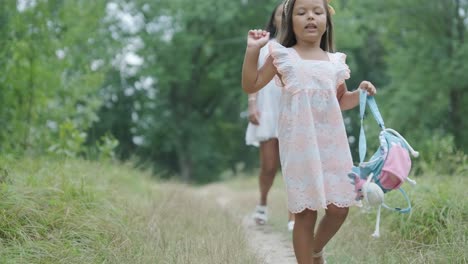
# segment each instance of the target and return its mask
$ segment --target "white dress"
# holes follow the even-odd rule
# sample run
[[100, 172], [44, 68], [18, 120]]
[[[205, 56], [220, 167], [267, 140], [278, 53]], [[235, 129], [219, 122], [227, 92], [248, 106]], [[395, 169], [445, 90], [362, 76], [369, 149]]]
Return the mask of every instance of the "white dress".
[[[259, 146], [261, 142], [274, 138], [278, 138], [278, 133], [277, 129], [279, 112], [279, 108], [282, 91], [282, 88], [278, 86], [274, 79], [257, 93], [257, 108], [260, 114], [259, 121], [259, 125], [255, 125], [249, 122], [245, 137], [246, 145]], [[269, 45], [276, 40], [272, 40], [260, 50], [258, 68], [262, 67], [269, 55]]]
[[354, 186], [350, 183], [347, 175], [351, 170], [353, 163], [343, 119], [337, 96], [337, 90], [344, 81], [350, 77], [350, 70], [345, 61], [346, 55], [342, 53], [328, 53], [329, 60], [306, 60], [301, 58], [294, 48], [286, 48], [277, 43], [272, 43], [270, 47], [274, 65], [280, 74], [284, 84], [280, 107], [278, 123], [278, 130], [279, 148], [282, 172], [288, 194], [288, 210], [293, 213], [299, 213], [306, 209], [317, 210], [333, 204], [339, 207], [347, 207], [360, 204], [355, 199]]

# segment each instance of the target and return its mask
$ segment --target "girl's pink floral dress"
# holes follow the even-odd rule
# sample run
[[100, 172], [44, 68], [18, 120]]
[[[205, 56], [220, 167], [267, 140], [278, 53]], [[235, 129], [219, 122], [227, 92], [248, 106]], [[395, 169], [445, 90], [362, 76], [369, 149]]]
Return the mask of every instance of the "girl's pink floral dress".
[[353, 164], [343, 119], [337, 98], [337, 87], [350, 77], [350, 71], [345, 61], [346, 55], [342, 53], [328, 53], [329, 61], [301, 59], [296, 51], [292, 48], [286, 48], [274, 41], [270, 46], [270, 53], [281, 78], [284, 90], [281, 98], [278, 128], [278, 134], [282, 171], [288, 194], [288, 209], [293, 213], [298, 213], [306, 209], [317, 210], [331, 204], [341, 207], [356, 205], [354, 187], [350, 182], [347, 175]]

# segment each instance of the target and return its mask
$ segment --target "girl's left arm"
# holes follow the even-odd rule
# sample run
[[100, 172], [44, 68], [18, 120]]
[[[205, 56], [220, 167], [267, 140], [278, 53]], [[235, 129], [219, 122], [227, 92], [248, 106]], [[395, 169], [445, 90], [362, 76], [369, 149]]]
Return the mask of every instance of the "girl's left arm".
[[359, 104], [359, 90], [357, 90], [352, 92], [347, 90], [347, 87], [345, 82], [338, 87], [337, 92], [337, 98], [339, 102], [340, 108], [342, 111], [349, 110], [355, 107]]
[[[337, 98], [339, 102], [340, 108], [342, 111], [349, 110], [355, 107], [359, 104], [360, 91], [357, 89], [354, 91], [349, 91], [348, 92], [347, 87], [345, 82], [338, 87], [337, 92]], [[366, 81], [362, 81], [359, 87], [359, 88], [363, 90], [367, 91], [368, 95], [372, 96], [376, 94], [376, 89], [374, 85], [370, 82]]]

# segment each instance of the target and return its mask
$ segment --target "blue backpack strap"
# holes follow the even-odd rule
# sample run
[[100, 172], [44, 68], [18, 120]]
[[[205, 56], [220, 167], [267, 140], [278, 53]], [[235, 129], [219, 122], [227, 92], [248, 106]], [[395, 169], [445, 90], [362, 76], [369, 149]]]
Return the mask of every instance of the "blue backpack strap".
[[381, 129], [385, 129], [385, 127], [383, 119], [378, 108], [374, 97], [372, 96], [368, 96], [368, 104], [371, 111], [374, 117]]
[[361, 123], [359, 141], [359, 151], [360, 163], [364, 162], [367, 149], [366, 139], [364, 127], [364, 118], [367, 100], [367, 95], [365, 92], [361, 91], [360, 96], [360, 121]]
[[359, 142], [359, 151], [360, 163], [364, 162], [367, 150], [367, 146], [365, 133], [364, 126], [364, 119], [366, 107], [367, 103], [374, 117], [381, 129], [385, 129], [384, 121], [381, 115], [374, 97], [372, 96], [368, 96], [366, 91], [362, 90], [360, 92], [360, 118], [361, 124]]
[[401, 213], [409, 213], [411, 211], [412, 207], [411, 208], [411, 203], [405, 191], [401, 188], [399, 188], [400, 192], [402, 193], [404, 197], [407, 202], [408, 206], [407, 208], [396, 208], [390, 207], [384, 203], [382, 205], [383, 207], [392, 211], [395, 211]]
[[366, 91], [362, 90], [361, 89], [360, 100], [360, 106], [361, 120], [364, 118], [366, 103], [369, 105], [370, 110], [381, 129], [385, 129], [385, 127], [383, 119], [381, 115], [375, 99], [374, 96], [368, 96]]

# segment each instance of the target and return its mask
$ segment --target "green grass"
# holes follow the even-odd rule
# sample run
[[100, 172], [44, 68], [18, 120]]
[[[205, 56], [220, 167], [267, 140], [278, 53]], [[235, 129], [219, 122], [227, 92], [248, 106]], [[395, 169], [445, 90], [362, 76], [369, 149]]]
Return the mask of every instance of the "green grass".
[[[382, 211], [380, 231], [382, 236], [378, 239], [373, 239], [371, 235], [374, 229], [376, 217], [376, 210], [365, 211], [359, 208], [352, 208], [350, 214], [343, 227], [327, 247], [328, 263], [370, 263], [419, 263], [423, 264], [434, 263], [468, 263], [468, 200], [466, 193], [468, 186], [468, 179], [464, 176], [428, 176], [415, 178], [419, 182], [415, 187], [405, 184], [404, 188], [408, 193], [412, 202], [413, 209], [411, 214], [400, 214], [392, 212], [386, 210]], [[275, 183], [269, 196], [270, 224], [273, 228], [287, 236], [291, 235], [286, 230], [287, 215], [286, 210], [286, 195], [281, 175], [277, 175]], [[230, 188], [243, 193], [241, 204], [237, 209], [245, 213], [252, 211], [258, 199], [257, 180], [255, 176], [250, 176], [236, 178], [228, 183]], [[386, 195], [388, 205], [404, 206], [405, 202], [397, 190]]]
[[[396, 213], [385, 210], [382, 214], [381, 222], [381, 238], [377, 240], [368, 237], [373, 230], [375, 222], [375, 209], [368, 213], [362, 213], [359, 209], [353, 211], [348, 220], [347, 224], [334, 242], [334, 247], [349, 251], [360, 251], [366, 254], [352, 256], [353, 263], [467, 263], [468, 259], [467, 245], [468, 231], [468, 201], [465, 195], [468, 183], [464, 176], [450, 177], [446, 176], [434, 177], [418, 177], [418, 185], [414, 187], [406, 185], [405, 187], [412, 201], [413, 209], [410, 215]], [[387, 194], [388, 204], [404, 206], [405, 204], [398, 191]]]
[[[241, 216], [251, 212], [258, 200], [257, 181], [256, 176], [239, 177], [221, 185], [235, 191], [235, 200], [229, 204], [230, 213], [221, 210], [210, 197], [201, 195], [200, 189], [175, 183], [156, 181], [149, 173], [138, 171], [127, 165], [89, 162], [76, 160], [61, 161], [0, 158], [0, 263], [161, 263], [165, 264], [194, 263], [261, 263], [247, 248], [239, 219], [232, 217], [232, 213]], [[460, 176], [418, 177], [417, 187], [406, 187], [413, 204], [413, 211], [409, 216], [386, 211], [382, 213], [381, 238], [376, 240], [370, 237], [375, 223], [375, 210], [365, 214], [358, 208], [353, 208], [345, 224], [326, 249], [329, 263], [468, 263], [468, 201], [465, 194], [468, 184], [466, 177]], [[291, 236], [286, 230], [287, 215], [285, 190], [279, 174], [269, 197], [270, 218], [269, 225], [286, 236]], [[387, 196], [389, 204], [402, 205], [403, 201], [396, 191]]]
[[238, 223], [225, 213], [221, 212], [214, 202], [208, 202], [194, 193], [194, 189], [180, 184], [158, 182], [147, 173], [134, 170], [131, 166], [106, 163], [98, 163], [75, 160], [59, 161], [24, 159], [19, 160], [0, 158], [0, 263], [177, 263], [256, 263], [257, 261], [247, 249], [243, 232]]

